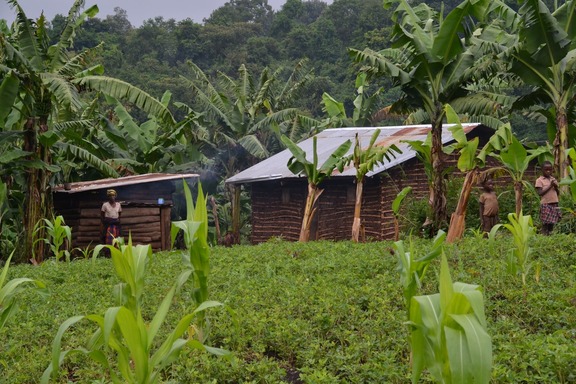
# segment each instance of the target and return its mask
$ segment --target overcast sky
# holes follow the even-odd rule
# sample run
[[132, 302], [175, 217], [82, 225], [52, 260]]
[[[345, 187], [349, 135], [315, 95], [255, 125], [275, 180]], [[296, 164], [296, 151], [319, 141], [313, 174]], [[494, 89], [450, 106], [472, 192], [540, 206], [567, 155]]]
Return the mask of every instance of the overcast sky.
[[[96, 16], [103, 19], [107, 15], [114, 14], [114, 8], [119, 7], [127, 11], [128, 18], [133, 26], [139, 27], [143, 21], [158, 16], [162, 16], [166, 19], [174, 18], [178, 21], [189, 18], [200, 24], [204, 18], [209, 18], [212, 11], [225, 4], [228, 0], [157, 0], [153, 1], [147, 0], [86, 0], [85, 5], [90, 6], [96, 3], [101, 11]], [[49, 21], [57, 14], [67, 15], [69, 9], [74, 1], [70, 0], [18, 0], [29, 18], [36, 19], [43, 10], [45, 15]], [[4, 0], [0, 0], [0, 18], [12, 21], [14, 12]], [[279, 10], [286, 0], [268, 0], [268, 4], [272, 6], [274, 10]], [[323, 0], [330, 4], [333, 0]]]

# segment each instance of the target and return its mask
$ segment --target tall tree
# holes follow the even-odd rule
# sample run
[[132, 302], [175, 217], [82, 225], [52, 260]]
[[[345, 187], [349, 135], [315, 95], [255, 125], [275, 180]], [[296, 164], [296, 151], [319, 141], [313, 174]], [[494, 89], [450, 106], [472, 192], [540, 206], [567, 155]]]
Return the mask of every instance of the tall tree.
[[[240, 66], [237, 79], [220, 72], [216, 80], [212, 80], [195, 64], [189, 63], [196, 78], [185, 79], [194, 92], [197, 109], [204, 110], [203, 124], [211, 135], [205, 141], [204, 151], [208, 157], [214, 159], [218, 174], [224, 179], [228, 178], [258, 161], [281, 149], [279, 136], [294, 125], [286, 123], [299, 120], [299, 110], [287, 107], [298, 95], [299, 88], [309, 80], [309, 72], [300, 62], [294, 69], [291, 75], [284, 83], [280, 83], [279, 70], [273, 71], [267, 68], [262, 71], [259, 78], [255, 80], [244, 65]], [[240, 189], [230, 184], [228, 192], [232, 204], [233, 230], [235, 238], [239, 241], [240, 199]]]
[[443, 105], [450, 104], [459, 112], [465, 111], [477, 116], [493, 109], [495, 103], [490, 99], [471, 92], [468, 86], [484, 75], [483, 68], [474, 65], [482, 61], [476, 46], [472, 44], [476, 21], [481, 21], [487, 12], [490, 2], [485, 0], [465, 0], [446, 15], [435, 11], [426, 4], [420, 4], [413, 7], [405, 0], [400, 0], [394, 14], [393, 47], [377, 52], [367, 49], [362, 51], [351, 49], [350, 53], [356, 61], [366, 63], [368, 72], [373, 75], [388, 75], [402, 90], [402, 97], [392, 105], [391, 111], [398, 113], [410, 113], [408, 123], [426, 122], [431, 124], [432, 195], [431, 197], [434, 228], [440, 228], [446, 220], [446, 188], [442, 173], [445, 166], [442, 148], [442, 127], [445, 116]]
[[[550, 103], [553, 108], [552, 118], [555, 124], [554, 153], [556, 166], [561, 178], [567, 177], [569, 164], [566, 152], [570, 144], [568, 132], [569, 124], [568, 117], [570, 112], [574, 112], [576, 96], [576, 28], [576, 1], [568, 0], [552, 12], [542, 0], [525, 0], [519, 10], [519, 14], [521, 18], [518, 40], [511, 50], [512, 63], [511, 71], [518, 76], [527, 84], [534, 87], [532, 91], [518, 100], [514, 106], [524, 108]], [[549, 112], [544, 108], [539, 108], [546, 116]]]

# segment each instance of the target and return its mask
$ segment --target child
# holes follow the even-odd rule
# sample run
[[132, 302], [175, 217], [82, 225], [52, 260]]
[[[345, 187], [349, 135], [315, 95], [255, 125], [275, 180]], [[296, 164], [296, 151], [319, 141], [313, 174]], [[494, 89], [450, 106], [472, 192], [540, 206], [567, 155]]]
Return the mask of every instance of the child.
[[492, 179], [487, 179], [482, 183], [483, 191], [479, 198], [480, 214], [482, 230], [485, 233], [489, 233], [493, 226], [498, 223], [498, 217], [499, 207], [498, 203], [497, 196], [494, 190], [494, 184]]
[[542, 166], [542, 171], [543, 175], [538, 178], [535, 183], [535, 186], [541, 200], [540, 211], [540, 217], [542, 224], [542, 234], [548, 235], [552, 232], [554, 225], [561, 219], [561, 214], [558, 205], [558, 201], [559, 189], [557, 180], [552, 176], [553, 168], [551, 161], [545, 161]]

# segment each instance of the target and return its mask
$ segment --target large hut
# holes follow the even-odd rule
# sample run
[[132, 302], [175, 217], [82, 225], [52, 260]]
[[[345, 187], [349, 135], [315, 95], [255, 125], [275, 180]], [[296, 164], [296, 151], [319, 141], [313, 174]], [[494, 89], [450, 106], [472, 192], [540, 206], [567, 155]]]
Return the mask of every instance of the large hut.
[[[381, 130], [375, 145], [382, 146], [396, 145], [402, 152], [391, 161], [380, 164], [367, 174], [364, 187], [361, 217], [366, 238], [377, 240], [394, 239], [394, 219], [391, 205], [398, 193], [406, 186], [412, 186], [414, 196], [425, 198], [429, 195], [428, 183], [423, 164], [405, 141], [424, 141], [431, 129], [430, 125], [414, 125], [374, 128], [349, 128], [327, 129], [317, 135], [319, 164], [323, 163], [336, 148], [348, 139], [353, 142], [357, 133], [363, 149], [367, 146], [375, 130]], [[287, 167], [287, 162], [292, 156], [291, 151], [285, 150], [230, 178], [225, 182], [247, 188], [251, 191], [252, 213], [252, 243], [264, 242], [273, 237], [279, 237], [291, 241], [298, 241], [307, 190], [307, 178], [303, 175], [294, 175]], [[335, 171], [330, 178], [321, 185], [324, 190], [317, 204], [317, 210], [311, 230], [311, 239], [341, 240], [350, 239], [355, 199], [355, 168], [351, 166], [341, 172]], [[462, 125], [469, 140], [478, 137], [482, 146], [495, 131], [488, 127], [477, 123]], [[298, 144], [311, 160], [312, 154], [312, 137]], [[450, 125], [444, 125], [442, 140], [445, 145], [454, 141], [449, 129]], [[455, 163], [455, 156], [447, 160]]]
[[92, 247], [100, 242], [100, 211], [103, 202], [107, 200], [106, 191], [114, 188], [118, 194], [118, 200], [122, 205], [122, 235], [127, 238], [130, 233], [134, 244], [150, 244], [154, 250], [166, 250], [170, 248], [171, 211], [173, 204], [173, 194], [176, 190], [175, 181], [185, 179], [198, 179], [198, 174], [167, 174], [156, 173], [150, 174], [72, 183], [66, 186], [62, 185], [54, 188], [54, 205], [56, 214], [64, 217], [66, 224], [72, 228], [73, 247]]

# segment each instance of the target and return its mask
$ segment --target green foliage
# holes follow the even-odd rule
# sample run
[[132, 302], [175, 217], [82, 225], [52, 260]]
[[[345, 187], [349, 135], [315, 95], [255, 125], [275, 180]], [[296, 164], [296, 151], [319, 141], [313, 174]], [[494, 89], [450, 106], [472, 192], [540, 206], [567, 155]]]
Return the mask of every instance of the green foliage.
[[[210, 272], [209, 261], [208, 228], [208, 219], [206, 207], [206, 201], [200, 183], [198, 186], [198, 194], [195, 207], [192, 198], [192, 194], [185, 180], [183, 180], [183, 186], [185, 195], [187, 212], [186, 220], [172, 222], [171, 234], [172, 244], [173, 245], [177, 234], [181, 231], [184, 233], [184, 242], [188, 253], [183, 255], [183, 261], [186, 268], [190, 270], [193, 275], [193, 285], [194, 289], [193, 294], [194, 304], [198, 306], [202, 305], [208, 298], [208, 276]], [[202, 343], [208, 338], [204, 313], [200, 312], [198, 319], [198, 338]]]
[[490, 383], [492, 364], [492, 343], [488, 333], [482, 292], [480, 286], [456, 282], [452, 282], [446, 257], [442, 251], [442, 257], [439, 286], [440, 293], [431, 295], [413, 297], [410, 309], [411, 345], [413, 356], [413, 364], [412, 383], [418, 383], [424, 369], [428, 369], [435, 381], [441, 383]]
[[[233, 351], [236, 363], [191, 349], [183, 350], [178, 361], [162, 372], [161, 381], [166, 383], [255, 382], [292, 383], [299, 379], [304, 382], [315, 380], [333, 383], [377, 383], [404, 384], [410, 381], [410, 358], [403, 290], [398, 280], [397, 259], [388, 255], [392, 242], [353, 243], [348, 241], [296, 243], [275, 240], [255, 246], [215, 247], [211, 249], [210, 299], [226, 303], [237, 311], [238, 329], [226, 311], [210, 311], [210, 345]], [[485, 313], [493, 345], [493, 366], [491, 380], [495, 383], [572, 383], [576, 369], [575, 336], [572, 331], [576, 318], [573, 304], [576, 237], [555, 234], [549, 237], [536, 235], [532, 257], [542, 265], [540, 284], [525, 292], [508, 274], [503, 260], [487, 255], [487, 242], [467, 237], [445, 248], [454, 281], [472, 282], [484, 287]], [[29, 291], [22, 292], [18, 321], [9, 321], [3, 331], [1, 351], [2, 377], [6, 384], [38, 382], [50, 359], [52, 341], [61, 323], [69, 317], [80, 314], [103, 313], [116, 298], [112, 287], [120, 282], [110, 258], [99, 258], [92, 262], [80, 259], [64, 264], [46, 263], [39, 268], [23, 264], [10, 266], [11, 278], [23, 276], [44, 281], [52, 289], [48, 299]], [[151, 260], [142, 310], [144, 316], [150, 320], [182, 268], [182, 251], [157, 253]], [[61, 367], [60, 383], [112, 381], [98, 364], [82, 354], [67, 355]], [[64, 346], [83, 346], [93, 332], [92, 322], [79, 321], [63, 338]], [[164, 325], [175, 324], [190, 310], [186, 298], [192, 286], [185, 284], [169, 311]], [[439, 259], [429, 265], [420, 295], [437, 293]], [[424, 255], [433, 242], [414, 237], [413, 242], [415, 255]], [[506, 230], [495, 241], [495, 249], [507, 250], [512, 239]], [[161, 341], [168, 337], [173, 328], [162, 326], [155, 339]], [[422, 376], [421, 383], [433, 382], [426, 370]]]
[[35, 229], [35, 232], [38, 232], [40, 228], [44, 229], [47, 237], [43, 239], [38, 239], [35, 241], [42, 241], [49, 245], [50, 250], [57, 262], [64, 257], [67, 262], [70, 262], [70, 253], [69, 249], [72, 243], [72, 237], [71, 228], [65, 224], [63, 216], [60, 215], [55, 217], [51, 220], [43, 219], [43, 225]]
[[313, 142], [312, 161], [308, 160], [304, 151], [295, 143], [285, 136], [282, 136], [282, 141], [293, 155], [287, 165], [290, 171], [296, 175], [303, 174], [307, 177], [310, 184], [317, 185], [321, 183], [326, 178], [330, 177], [333, 171], [337, 168], [341, 173], [344, 167], [350, 160], [344, 156], [351, 146], [351, 141], [347, 140], [331, 153], [322, 165], [318, 164], [317, 136], [313, 136]]
[[536, 233], [536, 229], [533, 224], [532, 219], [530, 215], [520, 215], [518, 218], [514, 212], [507, 215], [509, 223], [496, 225], [489, 234], [490, 238], [494, 238], [496, 231], [502, 226], [508, 230], [512, 234], [514, 241], [514, 248], [510, 249], [507, 258], [508, 272], [514, 276], [521, 273], [522, 280], [522, 284], [526, 286], [526, 277], [532, 266], [532, 248], [530, 244], [531, 240]]
[[439, 231], [434, 240], [429, 251], [421, 257], [417, 257], [412, 239], [410, 242], [409, 251], [405, 250], [403, 241], [398, 241], [394, 243], [394, 250], [399, 262], [398, 267], [400, 274], [400, 281], [403, 289], [405, 304], [409, 319], [412, 299], [418, 292], [422, 285], [422, 281], [430, 263], [442, 253], [443, 246], [446, 236], [446, 232]]
[[400, 212], [401, 205], [404, 200], [408, 194], [412, 191], [412, 187], [408, 186], [408, 187], [403, 188], [397, 195], [393, 201], [392, 205], [392, 209], [395, 216], [398, 217]]
[[396, 154], [400, 154], [401, 152], [396, 145], [384, 146], [375, 146], [376, 141], [379, 137], [381, 130], [377, 128], [372, 135], [369, 143], [367, 147], [363, 149], [361, 146], [357, 132], [355, 138], [355, 143], [351, 159], [356, 169], [356, 179], [359, 181], [363, 181], [365, 175], [372, 171], [376, 165], [384, 162], [384, 160], [389, 162], [394, 159]]
[[567, 157], [570, 161], [570, 165], [568, 168], [568, 175], [560, 181], [560, 185], [568, 186], [569, 192], [573, 202], [576, 202], [576, 148], [569, 148], [567, 151]]
[[7, 281], [8, 272], [13, 253], [8, 258], [0, 274], [0, 330], [2, 330], [8, 321], [15, 313], [18, 309], [18, 303], [17, 296], [25, 289], [21, 284], [30, 283], [35, 284], [37, 288], [44, 290], [45, 288], [45, 284], [38, 280], [27, 278], [17, 278]]
[[[116, 289], [117, 296], [120, 300], [119, 306], [107, 308], [104, 315], [73, 316], [61, 324], [52, 346], [52, 361], [42, 376], [41, 383], [48, 383], [51, 377], [57, 377], [61, 365], [68, 355], [76, 353], [84, 354], [99, 364], [114, 383], [159, 383], [161, 372], [177, 360], [183, 348], [187, 346], [221, 355], [228, 353], [218, 348], [207, 347], [197, 340], [192, 339], [194, 331], [190, 326], [195, 317], [207, 309], [221, 305], [221, 303], [206, 301], [178, 320], [176, 326], [158, 346], [154, 340], [167, 317], [175, 295], [188, 280], [193, 270], [187, 267], [182, 271], [169, 291], [162, 300], [151, 321], [146, 321], [142, 311], [145, 294], [145, 280], [149, 267], [152, 251], [149, 245], [133, 245], [130, 237], [127, 245], [121, 245], [119, 249], [109, 245], [99, 245], [95, 250], [95, 256], [103, 248], [107, 248], [110, 252], [115, 271], [121, 282]], [[85, 319], [99, 326], [92, 335], [85, 348], [78, 348], [61, 351], [63, 337], [70, 327]], [[188, 331], [188, 339], [181, 337]]]

